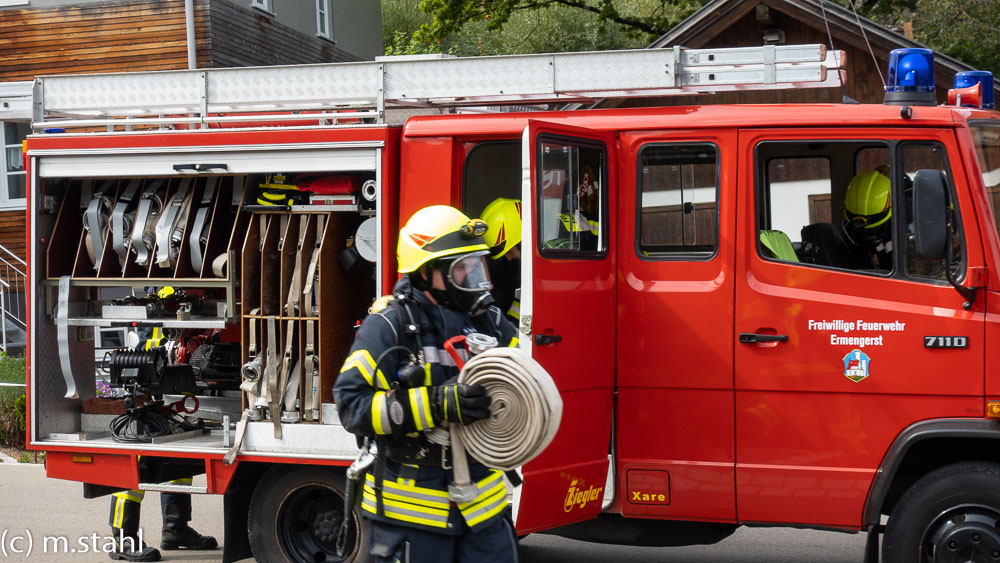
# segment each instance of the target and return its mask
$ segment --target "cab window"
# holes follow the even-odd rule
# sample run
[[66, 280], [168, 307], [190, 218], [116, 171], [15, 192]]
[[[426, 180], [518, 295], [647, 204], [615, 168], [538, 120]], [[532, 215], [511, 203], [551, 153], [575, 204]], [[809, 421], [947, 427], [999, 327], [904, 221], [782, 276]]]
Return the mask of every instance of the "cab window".
[[462, 210], [468, 217], [481, 217], [484, 209], [497, 198], [521, 199], [521, 140], [509, 141], [488, 141], [475, 143], [469, 150], [465, 158], [463, 169], [462, 200]]
[[902, 180], [905, 203], [905, 222], [904, 227], [906, 246], [904, 266], [907, 277], [925, 280], [934, 280], [945, 284], [945, 260], [924, 260], [917, 255], [915, 244], [911, 239], [913, 219], [912, 214], [912, 186], [916, 171], [924, 169], [944, 170], [949, 183], [951, 192], [951, 211], [953, 219], [952, 246], [952, 269], [956, 277], [961, 278], [961, 274], [964, 270], [964, 254], [962, 250], [961, 222], [957, 204], [955, 202], [953, 181], [950, 169], [946, 162], [944, 147], [936, 143], [907, 143], [900, 146]]
[[707, 259], [715, 254], [717, 247], [719, 174], [718, 163], [718, 146], [706, 144], [678, 144], [650, 145], [642, 148], [639, 158], [639, 179], [637, 253], [645, 259]]
[[599, 257], [606, 253], [607, 243], [607, 156], [603, 145], [543, 136], [538, 145], [537, 172], [540, 183], [537, 200], [539, 224], [538, 242], [540, 255], [552, 258], [566, 258]]
[[[950, 176], [943, 148], [936, 143], [885, 141], [810, 141], [762, 143], [757, 150], [757, 248], [763, 259], [793, 263], [806, 267], [834, 268], [868, 275], [889, 276], [945, 283], [943, 261], [924, 261], [917, 256], [910, 240], [912, 217], [912, 180], [917, 170], [928, 169], [943, 170]], [[960, 229], [956, 228], [954, 239], [955, 270], [960, 272], [962, 260]], [[957, 206], [952, 205], [957, 218]]]
[[970, 122], [970, 128], [974, 142], [983, 185], [986, 191], [989, 203], [993, 214], [994, 226], [1000, 233], [1000, 123], [990, 120], [978, 120]]

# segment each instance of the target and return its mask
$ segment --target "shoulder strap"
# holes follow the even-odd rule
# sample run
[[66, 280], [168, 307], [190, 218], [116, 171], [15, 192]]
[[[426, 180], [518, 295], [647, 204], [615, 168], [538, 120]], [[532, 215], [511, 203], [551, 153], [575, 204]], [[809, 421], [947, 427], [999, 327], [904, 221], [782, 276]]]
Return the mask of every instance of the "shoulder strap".
[[[417, 318], [413, 311], [413, 305], [410, 298], [398, 294], [395, 298], [388, 302], [388, 306], [396, 311], [403, 333], [407, 335], [408, 343], [402, 344], [411, 350], [412, 354], [418, 358], [422, 352], [422, 344], [420, 338], [422, 330], [421, 325], [417, 323]], [[397, 345], [401, 344], [397, 338]]]

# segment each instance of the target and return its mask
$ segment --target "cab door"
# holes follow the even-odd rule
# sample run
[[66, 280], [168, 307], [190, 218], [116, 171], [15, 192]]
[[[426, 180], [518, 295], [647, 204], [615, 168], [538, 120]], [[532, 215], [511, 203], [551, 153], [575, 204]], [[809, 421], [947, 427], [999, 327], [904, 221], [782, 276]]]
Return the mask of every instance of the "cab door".
[[[942, 170], [948, 179], [960, 228], [953, 236], [956, 274], [965, 286], [978, 286], [984, 264], [969, 187], [952, 132], [927, 129], [832, 128], [820, 131], [741, 130], [740, 184], [737, 253], [735, 375], [736, 466], [738, 518], [743, 521], [858, 528], [873, 478], [894, 439], [909, 425], [928, 419], [983, 415], [985, 340], [984, 291], [971, 305], [945, 280], [943, 263], [919, 259], [909, 239], [912, 216], [909, 187], [917, 170]], [[892, 191], [882, 229], [865, 231], [845, 227], [845, 209], [856, 178], [870, 178], [874, 169]]]
[[564, 408], [560, 427], [551, 445], [537, 458], [522, 468], [523, 485], [515, 492], [515, 524], [520, 534], [593, 518], [602, 510], [608, 472], [613, 406], [615, 343], [615, 182], [615, 134], [537, 121], [530, 121], [522, 136], [522, 246], [521, 347], [550, 373], [561, 393]]

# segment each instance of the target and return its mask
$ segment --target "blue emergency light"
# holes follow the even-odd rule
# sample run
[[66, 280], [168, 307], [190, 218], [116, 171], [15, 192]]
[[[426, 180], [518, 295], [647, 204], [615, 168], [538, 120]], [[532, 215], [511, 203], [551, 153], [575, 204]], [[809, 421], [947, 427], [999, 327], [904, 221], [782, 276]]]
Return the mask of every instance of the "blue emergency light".
[[936, 105], [936, 99], [934, 89], [934, 70], [933, 51], [921, 48], [907, 48], [890, 51], [887, 86], [884, 103], [896, 105]]
[[955, 74], [954, 89], [966, 88], [980, 82], [982, 90], [981, 94], [982, 98], [982, 103], [981, 107], [985, 109], [994, 109], [994, 84], [992, 72], [987, 71], [962, 71]]

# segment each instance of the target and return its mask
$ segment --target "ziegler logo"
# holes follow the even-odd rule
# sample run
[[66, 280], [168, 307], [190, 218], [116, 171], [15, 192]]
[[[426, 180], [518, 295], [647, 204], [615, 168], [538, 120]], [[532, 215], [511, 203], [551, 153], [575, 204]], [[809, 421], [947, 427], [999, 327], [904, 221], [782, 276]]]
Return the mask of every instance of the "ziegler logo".
[[577, 488], [578, 480], [573, 480], [570, 484], [564, 504], [564, 511], [569, 512], [575, 508], [583, 509], [588, 503], [602, 498], [603, 487], [596, 488], [592, 486], [584, 490]]

